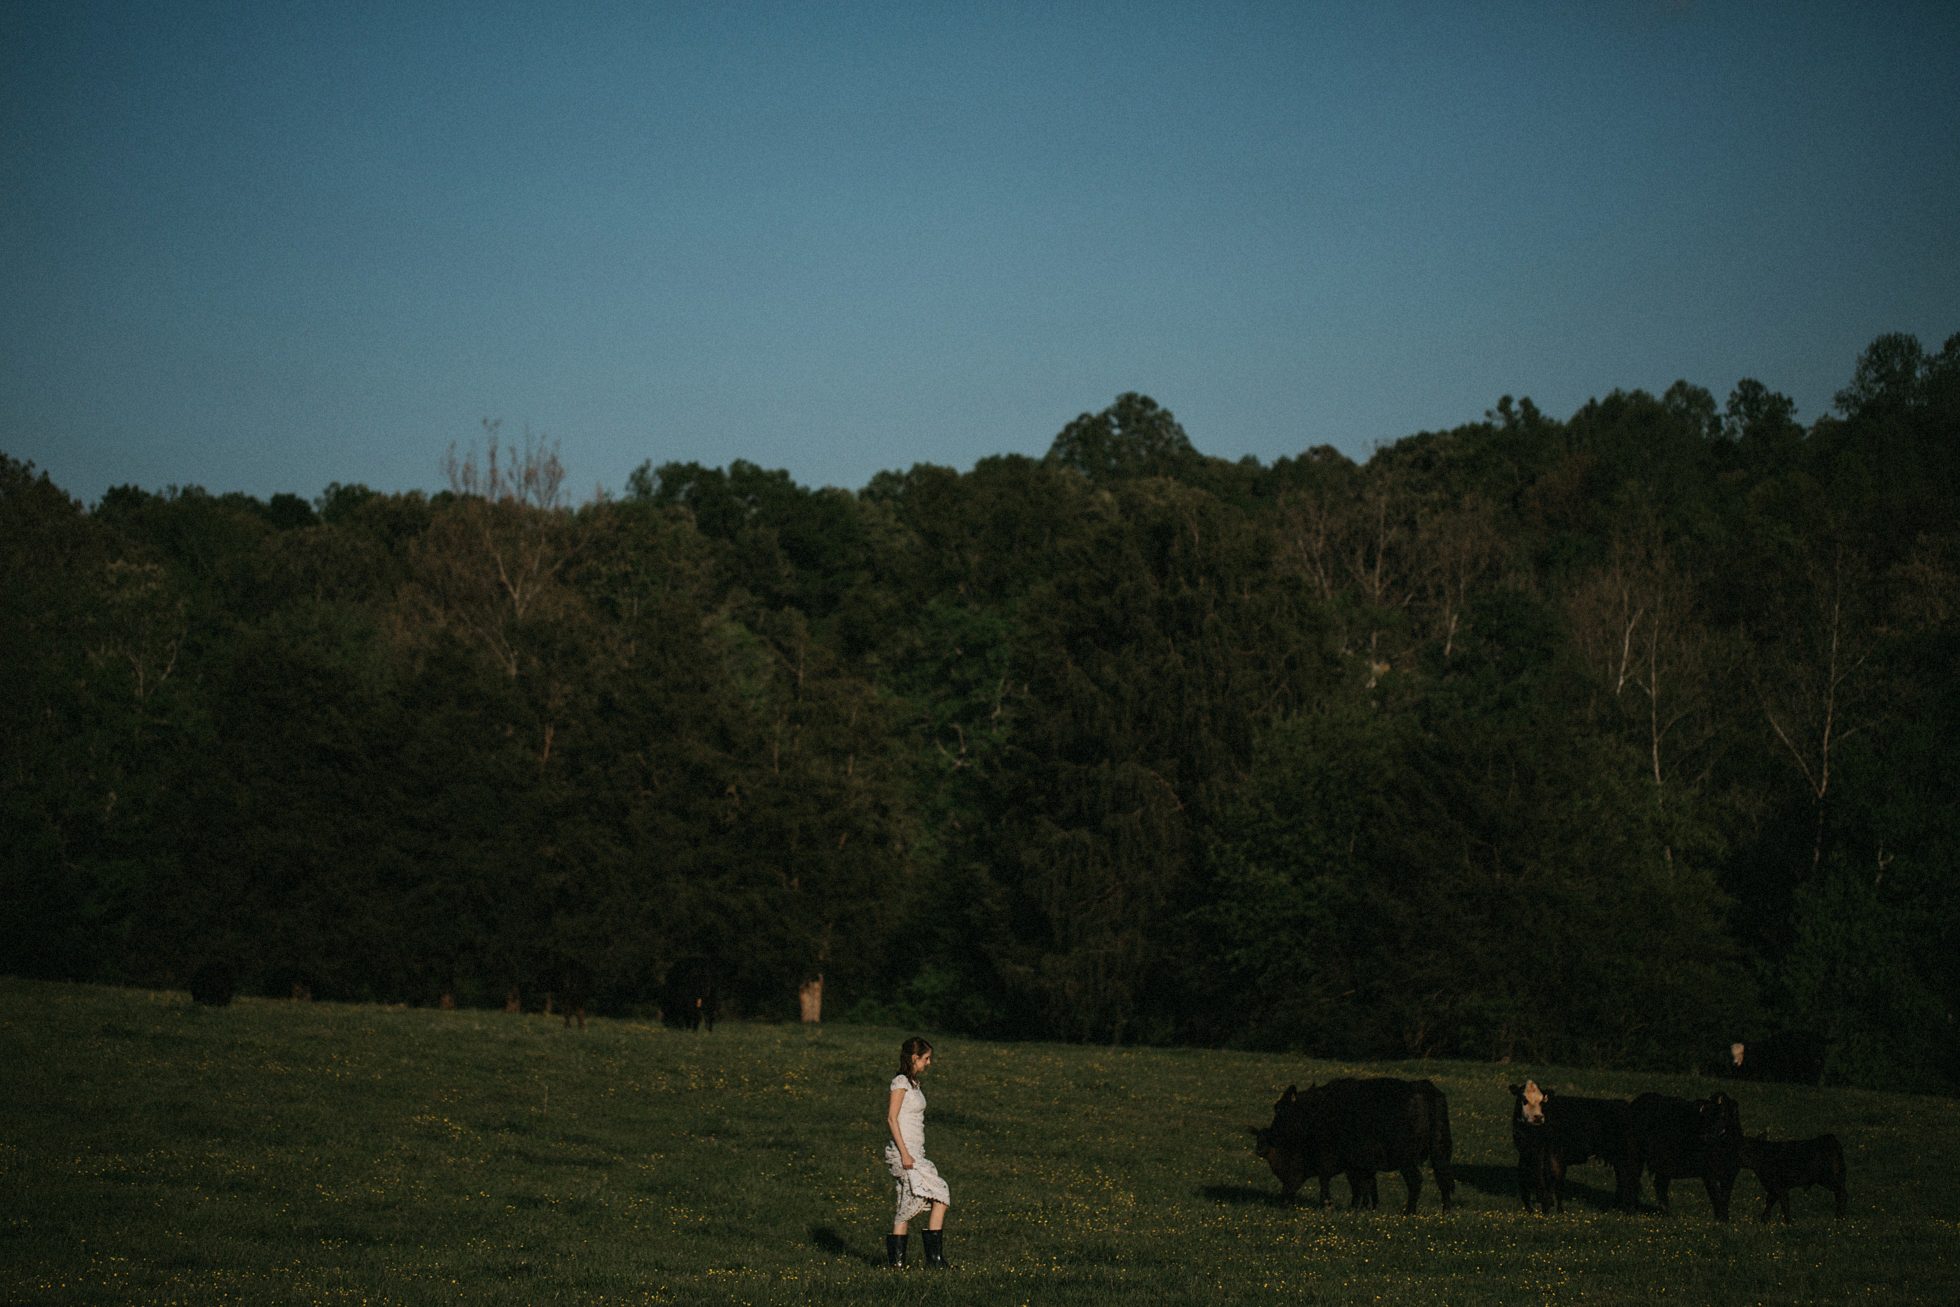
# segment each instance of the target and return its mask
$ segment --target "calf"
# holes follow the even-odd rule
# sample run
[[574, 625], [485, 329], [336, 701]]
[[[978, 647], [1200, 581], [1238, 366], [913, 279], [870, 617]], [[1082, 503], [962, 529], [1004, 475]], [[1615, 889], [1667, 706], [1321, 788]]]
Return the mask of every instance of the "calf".
[[1738, 1106], [1728, 1095], [1719, 1092], [1704, 1100], [1689, 1100], [1652, 1093], [1641, 1094], [1629, 1107], [1640, 1163], [1653, 1174], [1657, 1201], [1664, 1214], [1670, 1210], [1668, 1192], [1673, 1179], [1702, 1178], [1718, 1220], [1727, 1221], [1731, 1192], [1740, 1167], [1741, 1129]]
[[1310, 1174], [1319, 1178], [1321, 1206], [1327, 1203], [1330, 1177], [1338, 1171], [1348, 1176], [1352, 1206], [1374, 1206], [1379, 1202], [1375, 1174], [1390, 1170], [1401, 1173], [1407, 1189], [1405, 1213], [1415, 1212], [1421, 1187], [1420, 1163], [1428, 1161], [1446, 1211], [1453, 1202], [1452, 1142], [1446, 1098], [1430, 1080], [1342, 1079], [1302, 1091], [1290, 1085], [1276, 1104], [1272, 1124], [1259, 1134], [1258, 1147], [1290, 1196]]
[[1754, 1172], [1765, 1190], [1765, 1203], [1758, 1220], [1767, 1221], [1772, 1211], [1780, 1206], [1784, 1223], [1791, 1222], [1789, 1194], [1793, 1188], [1819, 1186], [1831, 1189], [1835, 1196], [1835, 1215], [1842, 1219], [1847, 1209], [1846, 1169], [1842, 1147], [1834, 1133], [1803, 1140], [1770, 1142], [1765, 1133], [1741, 1143], [1740, 1164]]
[[1557, 1095], [1532, 1081], [1509, 1087], [1514, 1099], [1512, 1131], [1518, 1154], [1518, 1178], [1521, 1201], [1529, 1211], [1536, 1196], [1540, 1210], [1562, 1210], [1567, 1169], [1596, 1159], [1607, 1163], [1614, 1172], [1616, 1205], [1627, 1211], [1636, 1206], [1640, 1166], [1632, 1131], [1629, 1105], [1626, 1101]]

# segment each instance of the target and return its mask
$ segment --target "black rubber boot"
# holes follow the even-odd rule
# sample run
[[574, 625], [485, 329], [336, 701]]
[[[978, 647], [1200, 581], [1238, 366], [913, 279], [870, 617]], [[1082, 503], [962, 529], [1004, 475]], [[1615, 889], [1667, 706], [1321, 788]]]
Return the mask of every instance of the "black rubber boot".
[[907, 1266], [906, 1255], [909, 1233], [905, 1235], [895, 1234], [887, 1234], [886, 1241], [888, 1263], [890, 1267], [902, 1269]]
[[948, 1268], [949, 1264], [944, 1254], [943, 1245], [944, 1231], [927, 1230], [922, 1233], [922, 1242], [927, 1266], [934, 1268]]

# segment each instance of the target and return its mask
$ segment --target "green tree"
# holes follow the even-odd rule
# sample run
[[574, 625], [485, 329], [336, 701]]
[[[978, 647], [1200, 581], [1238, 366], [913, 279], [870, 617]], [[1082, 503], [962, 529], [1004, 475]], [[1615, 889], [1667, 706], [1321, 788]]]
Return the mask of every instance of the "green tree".
[[1480, 599], [1468, 639], [1444, 679], [1333, 697], [1276, 725], [1263, 739], [1259, 762], [1237, 793], [1209, 860], [1213, 894], [1194, 919], [1209, 938], [1223, 940], [1226, 994], [1243, 997], [1238, 1041], [1346, 1056], [1522, 1057], [1631, 1065], [1661, 1065], [1716, 1038], [1728, 1003], [1747, 990], [1722, 930], [1723, 903], [1711, 876], [1680, 858], [1666, 859], [1652, 810], [1620, 745], [1574, 730], [1569, 708], [1579, 690], [1554, 613], [1525, 594], [1501, 592]]
[[1173, 924], [1195, 882], [1201, 833], [1217, 792], [1247, 766], [1258, 715], [1287, 709], [1329, 671], [1320, 654], [1321, 632], [1304, 624], [1295, 593], [1271, 574], [1270, 542], [1204, 491], [1158, 480], [1124, 483], [1086, 499], [1051, 580], [1029, 597], [1015, 654], [1008, 740], [990, 786], [989, 899], [999, 904], [989, 949], [1007, 986], [1040, 1015], [1044, 1028], [1075, 1038], [1162, 1037], [1175, 1007]]
[[1797, 458], [1804, 435], [1803, 429], [1795, 418], [1795, 402], [1753, 379], [1745, 378], [1737, 383], [1726, 402], [1723, 429], [1724, 437], [1736, 446], [1744, 466], [1759, 476], [1793, 464]]
[[1181, 477], [1196, 470], [1202, 459], [1173, 415], [1147, 396], [1131, 392], [1120, 395], [1112, 406], [1096, 414], [1082, 414], [1067, 425], [1051, 445], [1044, 461], [1051, 465], [1071, 469], [1100, 484], [1140, 477]]
[[90, 653], [100, 639], [97, 616], [107, 598], [113, 542], [46, 474], [0, 453], [0, 661], [9, 689], [0, 699], [0, 822], [9, 834], [0, 841], [0, 955], [16, 973], [53, 978], [96, 978], [109, 973], [116, 960], [116, 942], [129, 926], [132, 865], [113, 872], [90, 856], [103, 826], [129, 789], [124, 777], [129, 723], [121, 715], [101, 712], [92, 689], [105, 669]]

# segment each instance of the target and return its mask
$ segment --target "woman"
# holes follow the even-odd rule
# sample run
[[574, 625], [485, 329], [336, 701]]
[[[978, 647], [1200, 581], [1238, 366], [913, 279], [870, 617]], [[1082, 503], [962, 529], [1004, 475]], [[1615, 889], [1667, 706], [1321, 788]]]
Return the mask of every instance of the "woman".
[[894, 1267], [905, 1267], [910, 1220], [921, 1212], [928, 1212], [928, 1225], [921, 1238], [928, 1266], [947, 1267], [943, 1246], [943, 1226], [950, 1199], [949, 1188], [924, 1151], [924, 1119], [926, 1098], [918, 1082], [932, 1064], [932, 1045], [921, 1037], [912, 1037], [902, 1044], [898, 1072], [890, 1082], [887, 1115], [889, 1139], [884, 1151], [885, 1162], [896, 1183], [896, 1205], [892, 1233], [887, 1236], [888, 1263]]

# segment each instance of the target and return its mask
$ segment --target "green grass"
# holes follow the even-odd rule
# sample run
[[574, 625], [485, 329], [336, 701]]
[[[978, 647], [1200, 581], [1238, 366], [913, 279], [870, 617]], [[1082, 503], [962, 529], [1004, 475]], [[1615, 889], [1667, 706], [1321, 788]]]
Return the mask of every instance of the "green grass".
[[[1742, 1176], [1731, 1225], [1717, 1225], [1698, 1182], [1676, 1186], [1673, 1217], [1604, 1211], [1611, 1177], [1597, 1165], [1575, 1171], [1579, 1200], [1558, 1217], [1524, 1215], [1516, 1197], [1505, 1085], [1529, 1072], [1570, 1092], [1707, 1091], [1689, 1078], [1447, 1063], [1358, 1068], [1297, 1057], [936, 1040], [929, 1149], [954, 1188], [946, 1273], [882, 1268], [891, 1187], [879, 1161], [884, 1095], [901, 1030], [727, 1024], [709, 1037], [614, 1020], [571, 1031], [544, 1017], [242, 1000], [223, 1010], [195, 1009], [183, 995], [0, 981], [0, 1301], [139, 1303], [1138, 1303], [1244, 1301], [1514, 1303], [1960, 1302], [1955, 1176], [1960, 1175], [1960, 1105], [1942, 1099], [1764, 1085], [1739, 1091], [1746, 1129], [1788, 1138], [1834, 1129], [1847, 1147], [1853, 1211], [1837, 1222], [1822, 1191], [1799, 1191], [1794, 1226], [1757, 1224], [1758, 1184]], [[1427, 1175], [1419, 1214], [1401, 1216], [1402, 1181], [1384, 1175], [1378, 1213], [1285, 1204], [1249, 1142], [1282, 1087], [1348, 1069], [1429, 1075], [1449, 1096], [1457, 1147], [1458, 1209], [1441, 1214]]]

